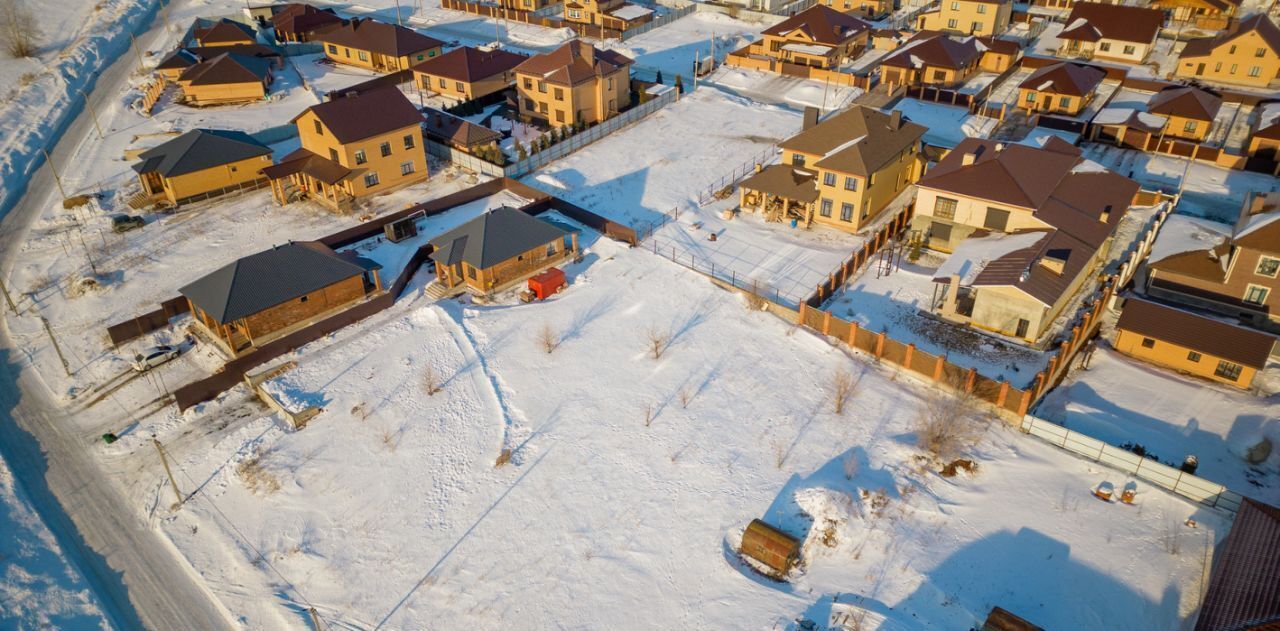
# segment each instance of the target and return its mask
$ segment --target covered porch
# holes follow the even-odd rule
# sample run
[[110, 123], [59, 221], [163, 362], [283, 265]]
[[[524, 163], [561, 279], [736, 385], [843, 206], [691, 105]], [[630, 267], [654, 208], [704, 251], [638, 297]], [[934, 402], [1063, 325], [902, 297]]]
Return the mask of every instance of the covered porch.
[[813, 221], [814, 211], [819, 195], [814, 172], [789, 165], [772, 165], [758, 170], [756, 174], [746, 179], [739, 185], [741, 210], [761, 213], [766, 221], [773, 222], [795, 221], [809, 227]]
[[270, 180], [273, 198], [277, 204], [284, 205], [302, 199], [311, 199], [337, 212], [347, 212], [354, 208], [355, 197], [352, 182], [352, 171], [338, 163], [303, 149], [299, 149], [286, 156], [280, 163], [263, 169], [262, 173]]

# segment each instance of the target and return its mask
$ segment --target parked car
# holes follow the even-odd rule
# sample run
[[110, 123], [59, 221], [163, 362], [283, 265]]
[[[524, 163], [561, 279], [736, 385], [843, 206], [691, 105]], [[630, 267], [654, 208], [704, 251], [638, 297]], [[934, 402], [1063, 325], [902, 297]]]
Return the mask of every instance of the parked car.
[[114, 232], [121, 233], [145, 227], [145, 220], [141, 217], [133, 215], [119, 214], [111, 216], [112, 228]]
[[177, 357], [181, 352], [179, 348], [165, 345], [151, 347], [136, 355], [132, 365], [133, 369], [138, 372], [145, 372], [159, 365], [167, 362]]

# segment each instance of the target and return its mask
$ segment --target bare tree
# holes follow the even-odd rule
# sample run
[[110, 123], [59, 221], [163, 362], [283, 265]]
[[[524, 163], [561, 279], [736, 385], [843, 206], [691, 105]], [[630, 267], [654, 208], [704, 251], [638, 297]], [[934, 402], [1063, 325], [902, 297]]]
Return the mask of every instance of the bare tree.
[[761, 311], [767, 308], [769, 302], [767, 297], [768, 291], [768, 287], [757, 283], [754, 279], [745, 294], [747, 309], [751, 311]]
[[683, 387], [678, 394], [678, 399], [681, 405], [682, 409], [685, 409], [693, 397], [693, 391], [688, 387]]
[[988, 420], [984, 414], [976, 397], [962, 386], [949, 391], [933, 390], [924, 402], [915, 429], [917, 445], [939, 461], [946, 462], [958, 456], [963, 450], [976, 443], [985, 431]]
[[511, 462], [512, 455], [512, 450], [509, 448], [503, 448], [495, 462], [495, 468], [499, 468]]
[[843, 472], [847, 480], [852, 480], [857, 474], [859, 463], [854, 451], [851, 451], [846, 454], [842, 464]]
[[351, 410], [351, 415], [363, 421], [367, 420], [370, 412], [368, 407], [365, 403], [361, 402], [353, 406]]
[[840, 369], [832, 376], [832, 386], [833, 408], [834, 413], [838, 415], [843, 414], [845, 404], [855, 388], [856, 383], [851, 373], [845, 369]]
[[42, 35], [35, 15], [26, 4], [25, 0], [0, 0], [0, 37], [7, 52], [14, 58], [24, 58], [34, 56], [38, 49]]
[[670, 343], [672, 333], [668, 330], [662, 329], [656, 325], [652, 325], [646, 331], [646, 337], [647, 347], [655, 360], [660, 358]]
[[433, 366], [428, 364], [424, 372], [423, 379], [423, 385], [428, 396], [432, 396], [440, 391], [439, 378]]
[[559, 338], [549, 324], [544, 323], [538, 333], [537, 341], [539, 345], [547, 354], [551, 354], [557, 347], [559, 343]]
[[645, 427], [649, 427], [653, 419], [653, 407], [652, 403], [646, 403], [644, 411], [644, 421]]

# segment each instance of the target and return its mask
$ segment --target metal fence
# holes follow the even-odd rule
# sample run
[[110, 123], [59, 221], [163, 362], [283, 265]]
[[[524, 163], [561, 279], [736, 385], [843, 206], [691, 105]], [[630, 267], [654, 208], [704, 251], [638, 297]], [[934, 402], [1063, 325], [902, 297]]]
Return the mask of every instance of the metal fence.
[[673, 10], [648, 22], [626, 30], [622, 32], [621, 37], [622, 41], [638, 36], [692, 14], [698, 10], [698, 5], [691, 4], [684, 7]]
[[267, 145], [275, 144], [291, 138], [297, 137], [299, 132], [295, 124], [289, 123], [283, 125], [267, 128], [250, 134], [253, 139], [262, 144]]
[[753, 173], [757, 164], [763, 166], [771, 164], [778, 156], [778, 151], [776, 147], [769, 147], [756, 156], [745, 161], [730, 172], [699, 193], [698, 200], [698, 206], [704, 206], [715, 200], [717, 192], [735, 184], [748, 175]]
[[1110, 445], [1104, 442], [1031, 415], [1025, 415], [1019, 427], [1020, 430], [1062, 449], [1141, 479], [1206, 506], [1224, 509], [1233, 512], [1237, 511], [1242, 501], [1242, 496], [1217, 483], [1212, 482], [1159, 462]]

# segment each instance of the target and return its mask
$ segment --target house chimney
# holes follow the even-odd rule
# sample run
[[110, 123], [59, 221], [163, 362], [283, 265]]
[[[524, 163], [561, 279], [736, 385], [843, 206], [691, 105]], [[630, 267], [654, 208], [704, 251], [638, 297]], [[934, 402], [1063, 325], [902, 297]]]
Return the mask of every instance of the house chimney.
[[819, 111], [817, 107], [807, 106], [804, 110], [802, 131], [807, 130], [817, 125], [819, 116]]
[[758, 173], [762, 172], [763, 168], [763, 164], [759, 162], [756, 162], [754, 168], [754, 173]]
[[1002, 152], [1005, 148], [1005, 143], [1001, 142], [1000, 142], [996, 144], [995, 148], [997, 152]]
[[891, 112], [889, 127], [892, 130], [896, 130], [900, 128], [902, 123], [902, 115], [901, 111], [896, 109]]
[[1103, 223], [1108, 223], [1111, 215], [1112, 207], [1111, 205], [1106, 205], [1100, 215], [1100, 221]]
[[595, 50], [593, 44], [583, 40], [578, 40], [580, 43], [580, 55], [590, 64], [594, 67], [595, 61]]

